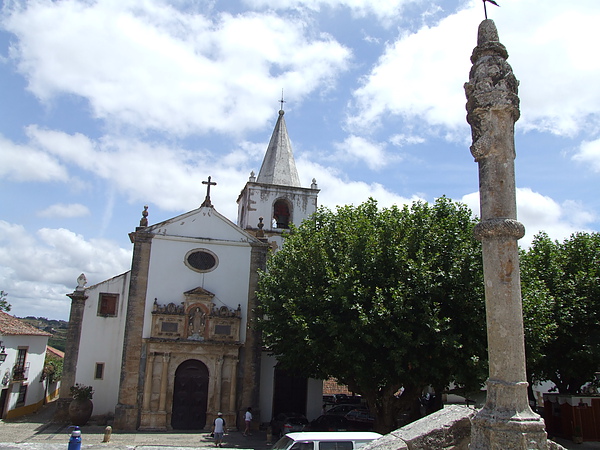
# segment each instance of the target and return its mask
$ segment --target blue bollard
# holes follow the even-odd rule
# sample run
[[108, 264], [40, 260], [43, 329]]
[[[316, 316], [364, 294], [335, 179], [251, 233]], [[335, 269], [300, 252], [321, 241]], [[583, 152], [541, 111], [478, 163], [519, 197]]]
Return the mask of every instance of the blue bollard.
[[81, 445], [82, 441], [81, 436], [81, 431], [79, 427], [75, 426], [71, 434], [68, 445], [68, 450], [81, 450]]

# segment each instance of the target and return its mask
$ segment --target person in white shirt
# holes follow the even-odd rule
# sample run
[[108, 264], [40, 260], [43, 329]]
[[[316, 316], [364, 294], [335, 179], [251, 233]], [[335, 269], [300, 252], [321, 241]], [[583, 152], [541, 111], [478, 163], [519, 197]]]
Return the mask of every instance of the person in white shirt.
[[215, 440], [215, 447], [222, 447], [223, 438], [226, 428], [225, 422], [222, 416], [222, 412], [219, 412], [214, 422], [213, 428], [213, 432]]
[[251, 435], [250, 432], [250, 427], [252, 419], [252, 412], [251, 414], [252, 408], [248, 407], [246, 412], [245, 415], [245, 430], [243, 434], [244, 436]]

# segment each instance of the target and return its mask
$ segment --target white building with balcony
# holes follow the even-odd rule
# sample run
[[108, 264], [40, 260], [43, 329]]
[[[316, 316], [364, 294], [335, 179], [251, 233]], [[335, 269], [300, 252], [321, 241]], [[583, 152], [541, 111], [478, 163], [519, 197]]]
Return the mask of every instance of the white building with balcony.
[[43, 381], [43, 372], [48, 338], [52, 335], [36, 328], [19, 319], [0, 311], [0, 418], [5, 419], [14, 418], [37, 411], [44, 403], [46, 393]]

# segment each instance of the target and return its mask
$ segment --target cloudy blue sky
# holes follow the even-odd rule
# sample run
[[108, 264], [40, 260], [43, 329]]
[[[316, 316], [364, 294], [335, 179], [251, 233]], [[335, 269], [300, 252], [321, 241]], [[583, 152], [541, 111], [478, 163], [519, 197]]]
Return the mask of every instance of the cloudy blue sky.
[[[277, 117], [282, 88], [285, 96], [285, 115], [302, 183], [307, 188], [316, 177], [321, 205], [357, 204], [372, 196], [383, 206], [446, 196], [466, 202], [477, 212], [477, 166], [469, 152], [470, 130], [465, 120], [464, 84], [483, 11], [482, 0], [169, 0], [4, 0], [0, 20], [0, 290], [7, 292], [13, 315], [68, 319], [69, 300], [65, 295], [75, 288], [77, 275], [85, 273], [91, 285], [128, 270], [132, 250], [127, 234], [137, 226], [145, 203], [149, 206], [151, 224], [198, 207], [206, 194], [201, 182], [210, 175], [219, 184], [210, 191], [216, 209], [235, 222], [237, 197], [252, 170], [257, 172]], [[540, 229], [561, 240], [575, 231], [600, 231], [600, 60], [598, 56], [600, 4], [597, 0], [557, 1], [499, 0], [500, 8], [488, 5], [488, 14], [495, 22], [520, 85], [521, 117], [516, 126], [518, 213], [527, 230], [524, 247]]]

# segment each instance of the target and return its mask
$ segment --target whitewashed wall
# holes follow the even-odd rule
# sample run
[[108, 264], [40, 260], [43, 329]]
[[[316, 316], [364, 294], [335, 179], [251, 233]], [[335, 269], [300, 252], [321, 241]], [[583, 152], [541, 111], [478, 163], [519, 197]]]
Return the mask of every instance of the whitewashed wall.
[[[3, 343], [7, 355], [6, 359], [0, 366], [1, 377], [0, 382], [9, 379], [16, 360], [19, 347], [27, 347], [26, 365], [29, 362], [29, 369], [27, 379], [25, 383], [28, 385], [24, 406], [32, 405], [42, 401], [44, 397], [44, 389], [45, 383], [40, 381], [44, 365], [48, 336], [8, 335], [0, 335], [0, 339]], [[9, 388], [6, 412], [15, 409], [21, 383], [15, 383], [13, 384], [2, 384], [1, 389]]]
[[[93, 398], [94, 407], [93, 415], [114, 414], [114, 410], [118, 400], [118, 394], [123, 346], [123, 340], [126, 321], [127, 303], [130, 275], [130, 271], [126, 273], [105, 281], [89, 288], [86, 292], [88, 298], [85, 304], [79, 353], [75, 379], [76, 383], [93, 386], [95, 392]], [[106, 317], [98, 315], [99, 293], [114, 293], [119, 295], [116, 317]], [[104, 363], [104, 374], [102, 379], [94, 379], [96, 363]]]
[[[241, 341], [245, 342], [245, 331], [248, 312], [247, 305], [251, 258], [251, 249], [250, 242], [254, 239], [211, 208], [202, 208], [167, 222], [155, 230], [156, 235], [153, 239], [150, 260], [144, 329], [144, 337], [149, 337], [151, 329], [151, 313], [155, 297], [160, 305], [164, 305], [172, 302], [178, 304], [185, 300], [184, 292], [200, 287], [214, 294], [213, 302], [217, 307], [225, 305], [234, 310], [240, 305], [242, 314], [241, 333]], [[208, 272], [198, 272], [185, 265], [185, 258], [188, 252], [195, 249], [206, 249], [216, 255], [218, 263], [215, 269]]]

